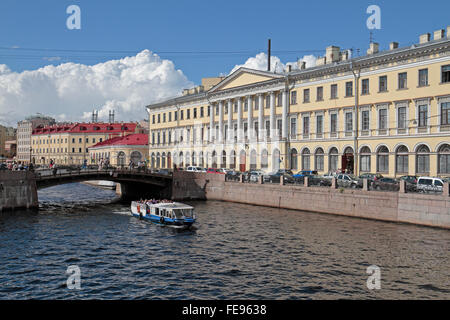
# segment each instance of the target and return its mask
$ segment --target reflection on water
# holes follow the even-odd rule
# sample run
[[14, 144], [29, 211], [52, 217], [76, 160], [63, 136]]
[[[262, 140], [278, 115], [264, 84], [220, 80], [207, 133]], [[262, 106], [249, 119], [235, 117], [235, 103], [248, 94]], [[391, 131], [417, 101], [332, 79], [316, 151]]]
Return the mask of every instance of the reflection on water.
[[[192, 202], [196, 209], [198, 219], [196, 229], [182, 232], [141, 221], [130, 216], [128, 205], [115, 202], [114, 192], [80, 184], [74, 184], [40, 190], [41, 209], [38, 215], [23, 211], [0, 216], [0, 299], [26, 298], [43, 299], [118, 299], [314, 299], [409, 299], [413, 298], [450, 299], [449, 272], [449, 253], [450, 231], [430, 228], [236, 204], [223, 202]], [[371, 264], [381, 267], [381, 291], [369, 291], [366, 286], [367, 277], [366, 270]], [[67, 290], [67, 269], [71, 265], [78, 265], [81, 270], [81, 291]]]

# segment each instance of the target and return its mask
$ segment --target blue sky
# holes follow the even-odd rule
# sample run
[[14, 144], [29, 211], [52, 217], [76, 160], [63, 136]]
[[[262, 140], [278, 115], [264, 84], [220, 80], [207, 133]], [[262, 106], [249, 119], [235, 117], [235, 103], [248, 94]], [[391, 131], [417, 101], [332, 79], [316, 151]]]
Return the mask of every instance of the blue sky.
[[[14, 125], [26, 116], [39, 112], [55, 117], [59, 121], [89, 121], [92, 110], [99, 110], [99, 119], [106, 121], [110, 110], [115, 110], [116, 118], [122, 121], [147, 119], [145, 106], [180, 95], [183, 90], [201, 82], [201, 78], [229, 74], [238, 64], [265, 70], [266, 58], [259, 53], [267, 51], [267, 38], [272, 39], [272, 62], [281, 60], [277, 67], [280, 71], [287, 62], [294, 62], [306, 56], [314, 62], [314, 56], [324, 55], [326, 46], [336, 45], [344, 49], [354, 49], [354, 55], [364, 55], [369, 45], [369, 31], [365, 25], [369, 15], [365, 12], [370, 5], [378, 5], [381, 10], [381, 30], [374, 31], [374, 40], [380, 43], [381, 50], [388, 48], [390, 42], [397, 41], [402, 47], [417, 43], [421, 34], [449, 26], [450, 1], [437, 0], [419, 1], [392, 0], [388, 1], [363, 0], [323, 1], [208, 0], [178, 1], [126, 0], [0, 0], [0, 124]], [[65, 24], [70, 15], [66, 13], [67, 7], [75, 4], [81, 8], [81, 30], [69, 30]]]
[[[449, 23], [450, 1], [437, 0], [419, 1], [364, 1], [359, 0], [339, 1], [250, 1], [246, 0], [208, 1], [157, 1], [129, 0], [125, 1], [97, 0], [28, 0], [1, 0], [0, 5], [0, 47], [40, 48], [74, 50], [93, 50], [101, 52], [72, 52], [12, 50], [0, 49], [0, 64], [6, 64], [13, 71], [31, 70], [45, 65], [71, 61], [89, 65], [134, 54], [144, 49], [149, 49], [174, 62], [177, 69], [181, 69], [192, 82], [199, 83], [203, 76], [213, 76], [230, 71], [235, 65], [244, 63], [246, 59], [266, 49], [268, 37], [272, 39], [272, 51], [284, 62], [293, 61], [306, 54], [323, 54], [325, 47], [332, 44], [345, 48], [360, 48], [363, 53], [368, 47], [369, 31], [366, 27], [366, 8], [373, 4], [380, 6], [382, 14], [382, 29], [374, 32], [375, 39], [384, 49], [392, 41], [399, 41], [401, 46], [417, 42], [419, 34], [445, 28]], [[75, 3], [81, 7], [82, 30], [68, 30], [66, 26], [66, 7]], [[215, 53], [197, 54], [179, 53], [180, 52], [203, 51]], [[53, 58], [61, 56], [62, 60], [47, 61]], [[289, 50], [295, 53], [276, 53]]]

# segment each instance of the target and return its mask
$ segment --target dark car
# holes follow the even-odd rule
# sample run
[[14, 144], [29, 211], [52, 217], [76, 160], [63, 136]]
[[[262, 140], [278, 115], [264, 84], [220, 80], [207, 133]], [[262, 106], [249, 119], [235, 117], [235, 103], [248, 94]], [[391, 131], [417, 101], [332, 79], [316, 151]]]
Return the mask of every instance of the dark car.
[[292, 175], [292, 170], [281, 169], [275, 172], [267, 174], [269, 175], [264, 175], [263, 180], [264, 178], [264, 182], [275, 183], [280, 183], [280, 180], [282, 176], [284, 180], [284, 183], [291, 184], [295, 183], [295, 180]]
[[417, 176], [403, 176], [399, 178], [399, 180], [403, 180], [407, 182], [407, 183], [416, 184], [417, 184], [418, 178]]
[[303, 170], [305, 171], [301, 171], [294, 175], [292, 176], [295, 178], [299, 178], [307, 176], [317, 176], [318, 174], [318, 172], [317, 171], [307, 170]]
[[372, 182], [382, 178], [384, 177], [380, 174], [365, 173], [361, 175], [360, 174], [359, 179], [367, 179]]
[[387, 191], [399, 191], [400, 187], [399, 188], [399, 183], [397, 180], [390, 178], [380, 178], [382, 179], [377, 179], [377, 180], [373, 182], [372, 187], [375, 190], [377, 190], [382, 191], [380, 190]]
[[240, 181], [240, 179], [241, 173], [239, 171], [231, 170], [226, 173], [226, 180], [229, 181]]
[[0, 166], [0, 170], [8, 170], [7, 165], [3, 163], [1, 163]]

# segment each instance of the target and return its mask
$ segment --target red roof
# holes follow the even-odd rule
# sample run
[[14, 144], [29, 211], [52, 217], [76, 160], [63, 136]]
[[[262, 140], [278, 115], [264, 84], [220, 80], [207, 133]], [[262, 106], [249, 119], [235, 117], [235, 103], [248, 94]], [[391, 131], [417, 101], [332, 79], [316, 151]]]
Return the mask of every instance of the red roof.
[[103, 141], [92, 146], [89, 148], [94, 148], [107, 146], [124, 145], [137, 145], [137, 146], [141, 145], [143, 146], [148, 145], [148, 135], [146, 134], [131, 134], [126, 136], [120, 137], [116, 137]]
[[137, 124], [135, 123], [77, 123], [73, 124], [58, 124], [50, 126], [43, 127], [39, 127], [33, 130], [33, 135], [45, 135], [57, 133], [106, 133], [110, 134], [119, 133], [131, 133], [135, 132]]

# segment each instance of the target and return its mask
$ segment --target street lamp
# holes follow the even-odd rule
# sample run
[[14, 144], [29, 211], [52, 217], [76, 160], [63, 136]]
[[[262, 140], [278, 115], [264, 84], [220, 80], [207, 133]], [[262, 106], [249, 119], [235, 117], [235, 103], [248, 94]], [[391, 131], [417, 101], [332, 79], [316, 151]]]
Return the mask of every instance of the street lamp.
[[359, 82], [361, 70], [359, 69], [355, 71], [353, 63], [353, 61], [350, 62], [350, 67], [352, 72], [354, 76], [355, 86], [355, 104], [354, 109], [355, 119], [354, 142], [354, 174], [359, 177], [359, 171], [358, 173], [359, 168], [358, 163], [359, 165], [358, 154], [358, 140], [359, 120], [359, 116], [358, 112], [359, 106]]

